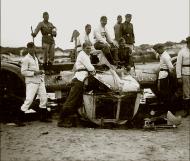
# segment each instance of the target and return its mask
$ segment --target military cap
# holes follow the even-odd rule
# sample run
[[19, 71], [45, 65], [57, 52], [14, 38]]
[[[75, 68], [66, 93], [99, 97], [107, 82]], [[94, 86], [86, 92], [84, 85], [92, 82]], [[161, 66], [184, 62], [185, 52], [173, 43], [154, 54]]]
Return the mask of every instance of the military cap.
[[164, 45], [159, 43], [159, 44], [154, 45], [153, 48], [155, 50], [160, 49], [164, 47]]
[[126, 14], [125, 17], [130, 17], [131, 19], [132, 15], [130, 14]]
[[44, 12], [43, 15], [44, 16], [45, 15], [49, 15], [48, 12]]
[[105, 16], [101, 16], [100, 21], [101, 19], [101, 21], [106, 19], [107, 21], [107, 17]]
[[190, 42], [190, 37], [189, 35], [186, 39], [186, 42]]
[[33, 48], [35, 46], [33, 42], [28, 42], [27, 44], [27, 48]]

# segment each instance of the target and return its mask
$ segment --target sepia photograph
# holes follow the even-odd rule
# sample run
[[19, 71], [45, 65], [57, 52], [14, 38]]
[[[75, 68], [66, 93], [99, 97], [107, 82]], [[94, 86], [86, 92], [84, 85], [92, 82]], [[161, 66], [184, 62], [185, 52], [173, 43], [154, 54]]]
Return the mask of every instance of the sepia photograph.
[[7, 161], [190, 161], [190, 156], [190, 31], [190, 0], [184, 0], [83, 0], [0, 0], [1, 12], [0, 93], [0, 161]]

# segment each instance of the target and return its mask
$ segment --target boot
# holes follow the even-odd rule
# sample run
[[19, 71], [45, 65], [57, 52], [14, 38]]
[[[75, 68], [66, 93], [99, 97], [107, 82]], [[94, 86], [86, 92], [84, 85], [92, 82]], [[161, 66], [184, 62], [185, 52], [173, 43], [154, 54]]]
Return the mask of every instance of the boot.
[[186, 99], [188, 100], [184, 100], [184, 106], [185, 114], [187, 114], [183, 117], [188, 117], [186, 116], [190, 115], [190, 99]]
[[61, 120], [60, 118], [57, 124], [58, 127], [62, 127], [69, 128], [73, 126], [70, 118], [62, 118]]
[[40, 121], [43, 122], [51, 122], [53, 121], [49, 119], [48, 112], [46, 108], [41, 108], [40, 111]]
[[47, 63], [43, 63], [43, 68], [46, 72], [48, 64]]
[[24, 121], [23, 123], [24, 117], [24, 112], [20, 110], [17, 112], [17, 116], [15, 122], [15, 123], [18, 127], [25, 126]]
[[182, 106], [183, 106], [181, 110], [177, 111], [176, 114], [178, 116], [184, 117], [184, 118], [188, 116], [190, 114], [189, 111], [190, 113], [189, 109], [190, 111], [189, 105], [190, 107], [190, 103], [189, 100], [183, 100]]

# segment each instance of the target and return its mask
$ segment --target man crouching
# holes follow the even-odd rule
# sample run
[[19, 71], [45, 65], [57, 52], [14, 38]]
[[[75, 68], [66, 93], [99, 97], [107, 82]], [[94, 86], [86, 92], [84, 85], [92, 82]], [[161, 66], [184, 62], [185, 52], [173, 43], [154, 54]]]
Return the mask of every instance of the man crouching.
[[71, 127], [75, 125], [71, 118], [72, 116], [73, 115], [77, 113], [79, 107], [81, 106], [83, 98], [83, 83], [84, 79], [88, 76], [89, 73], [94, 74], [95, 74], [95, 69], [93, 65], [91, 63], [89, 55], [91, 51], [91, 44], [85, 42], [83, 45], [83, 49], [78, 55], [75, 63], [76, 71], [71, 83], [72, 86], [70, 90], [69, 95], [62, 108], [60, 111], [59, 122], [58, 120], [57, 126], [60, 127]]

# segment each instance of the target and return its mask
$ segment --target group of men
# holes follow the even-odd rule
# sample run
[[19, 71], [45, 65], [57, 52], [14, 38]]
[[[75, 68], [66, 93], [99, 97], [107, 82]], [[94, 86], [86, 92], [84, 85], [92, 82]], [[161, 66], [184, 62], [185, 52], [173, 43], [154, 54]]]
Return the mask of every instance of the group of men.
[[[72, 42], [74, 37], [75, 39], [75, 45], [78, 51], [82, 50], [82, 45], [85, 41], [86, 42], [90, 43], [93, 47], [94, 50], [101, 50], [105, 55], [108, 60], [111, 64], [116, 65], [121, 64], [125, 66], [129, 65], [129, 59], [133, 49], [135, 41], [133, 26], [131, 22], [132, 16], [131, 14], [126, 14], [125, 19], [126, 17], [126, 21], [122, 24], [122, 17], [120, 14], [117, 18], [117, 23], [114, 27], [115, 36], [115, 40], [111, 39], [110, 35], [106, 27], [107, 23], [107, 17], [103, 15], [100, 19], [100, 24], [98, 28], [94, 29], [94, 36], [93, 34], [94, 39], [92, 39], [90, 35], [91, 31], [91, 25], [89, 24], [86, 25], [84, 34], [80, 33], [76, 30], [74, 32], [72, 38]], [[55, 45], [54, 36], [55, 38], [57, 34], [56, 31], [56, 27], [50, 22], [49, 21], [49, 16], [48, 12], [44, 12], [43, 15], [43, 21], [39, 23], [34, 31], [31, 35], [35, 38], [39, 31], [41, 31], [42, 37], [42, 42], [43, 54], [44, 58], [43, 63], [44, 70], [46, 71], [51, 68], [52, 63], [53, 65], [54, 59], [54, 53]]]
[[[83, 82], [86, 77], [90, 74], [94, 75], [96, 73], [95, 69], [90, 60], [90, 55], [93, 51], [97, 50], [101, 50], [105, 55], [108, 60], [111, 64], [115, 64], [119, 60], [125, 65], [130, 64], [129, 60], [130, 55], [129, 54], [133, 47], [135, 41], [133, 29], [133, 26], [130, 22], [132, 17], [129, 13], [126, 16], [126, 21], [122, 24], [122, 17], [118, 16], [117, 20], [118, 20], [117, 24], [114, 26], [115, 36], [115, 42], [111, 39], [108, 32], [106, 28], [107, 20], [107, 16], [102, 16], [100, 19], [100, 24], [99, 28], [95, 29], [94, 32], [95, 43], [93, 43], [89, 36], [91, 32], [91, 25], [87, 24], [85, 27], [85, 34], [79, 40], [83, 43], [79, 45], [75, 44], [79, 47], [82, 47], [82, 50], [78, 50], [78, 53], [75, 64], [75, 74], [71, 84], [71, 89], [68, 97], [60, 111], [60, 116], [58, 121], [57, 126], [62, 127], [71, 127], [75, 124], [72, 120], [72, 117], [76, 114], [79, 107], [82, 101]], [[24, 58], [22, 62], [21, 73], [25, 76], [26, 88], [26, 99], [24, 103], [21, 107], [21, 114], [28, 113], [37, 112], [29, 108], [32, 103], [37, 93], [40, 99], [41, 121], [49, 122], [47, 115], [47, 98], [44, 80], [44, 71], [39, 69], [38, 60], [35, 55], [35, 44], [31, 42], [27, 44], [28, 54]], [[155, 51], [159, 53], [160, 57], [160, 70], [158, 80], [158, 87], [161, 96], [161, 100], [169, 106], [168, 102], [170, 95], [169, 93], [171, 77], [174, 68], [171, 62], [171, 59], [168, 53], [164, 50], [163, 45], [159, 44], [153, 47]], [[187, 38], [187, 46], [179, 52], [177, 60], [177, 73], [178, 83], [183, 85], [183, 96], [185, 104], [185, 110], [188, 111], [189, 109], [188, 107], [190, 99], [190, 37]], [[48, 21], [49, 17], [48, 13], [46, 11], [43, 15], [44, 21], [40, 22], [32, 35], [34, 38], [41, 29], [42, 36], [42, 46], [44, 54], [44, 68], [52, 65], [54, 52], [55, 43], [53, 38], [56, 34], [55, 26]], [[77, 30], [73, 34], [72, 39], [77, 40], [80, 34]]]
[[96, 28], [94, 29], [93, 38], [92, 38], [91, 34], [91, 30], [92, 28], [90, 24], [85, 25], [85, 30], [84, 34], [83, 32], [80, 33], [76, 30], [74, 30], [72, 37], [72, 41], [75, 40], [75, 45], [77, 53], [83, 49], [81, 47], [84, 42], [87, 42], [91, 44], [93, 48], [93, 51], [98, 50], [102, 51], [109, 62], [110, 64], [115, 65], [121, 65], [125, 67], [133, 65], [131, 64], [132, 62], [131, 56], [135, 41], [133, 29], [133, 26], [131, 22], [132, 15], [131, 14], [127, 14], [126, 16], [126, 20], [123, 24], [122, 22], [122, 18], [120, 14], [117, 19], [117, 23], [114, 27], [115, 36], [115, 40], [111, 38], [106, 26], [108, 20], [106, 16], [102, 16], [100, 19], [100, 25]]

